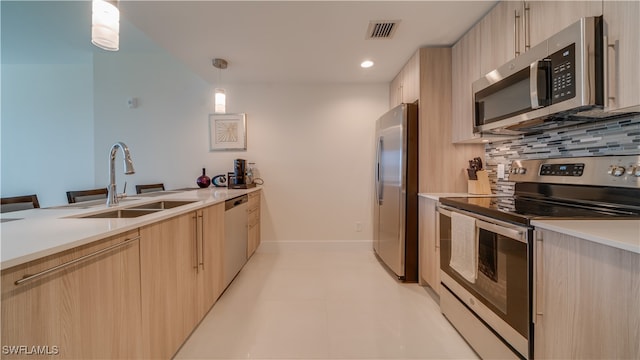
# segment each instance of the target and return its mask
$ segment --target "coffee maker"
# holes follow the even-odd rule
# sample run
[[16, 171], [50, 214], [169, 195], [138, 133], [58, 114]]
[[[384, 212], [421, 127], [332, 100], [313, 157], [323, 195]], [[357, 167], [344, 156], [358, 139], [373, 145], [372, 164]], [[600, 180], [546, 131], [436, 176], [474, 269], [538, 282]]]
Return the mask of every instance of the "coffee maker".
[[228, 188], [243, 189], [254, 187], [256, 186], [247, 175], [247, 165], [246, 160], [242, 159], [234, 159], [234, 171], [229, 173], [228, 174]]

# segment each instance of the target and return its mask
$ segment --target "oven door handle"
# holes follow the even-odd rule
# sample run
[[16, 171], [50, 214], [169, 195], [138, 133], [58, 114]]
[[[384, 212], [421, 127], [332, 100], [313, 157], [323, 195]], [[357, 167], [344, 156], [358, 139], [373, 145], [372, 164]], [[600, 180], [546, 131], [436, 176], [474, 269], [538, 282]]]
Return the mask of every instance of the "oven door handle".
[[476, 219], [476, 227], [498, 234], [502, 235], [509, 238], [517, 240], [524, 243], [527, 243], [526, 232], [521, 230], [515, 229], [510, 228]]
[[[477, 214], [471, 212], [453, 208], [446, 205], [438, 204], [437, 209], [438, 212], [445, 216], [451, 217], [451, 212], [456, 212], [475, 218], [476, 222], [476, 227], [484, 229], [516, 240], [524, 243], [528, 243], [527, 236], [527, 228], [515, 226], [508, 223]], [[495, 221], [497, 223], [489, 222], [491, 221]]]

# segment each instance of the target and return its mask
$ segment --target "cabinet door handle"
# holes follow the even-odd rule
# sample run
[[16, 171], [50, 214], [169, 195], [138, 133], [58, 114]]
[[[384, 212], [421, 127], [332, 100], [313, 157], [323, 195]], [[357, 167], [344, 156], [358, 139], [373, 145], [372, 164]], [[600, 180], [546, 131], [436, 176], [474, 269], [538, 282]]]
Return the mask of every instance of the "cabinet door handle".
[[541, 231], [537, 230], [534, 235], [535, 239], [535, 252], [534, 256], [535, 258], [533, 263], [534, 269], [533, 304], [533, 322], [536, 323], [536, 316], [542, 316], [544, 307], [543, 298], [544, 293], [543, 293], [542, 289], [544, 285], [543, 280], [544, 275], [543, 260], [544, 253], [543, 250], [543, 235]]
[[89, 259], [91, 258], [110, 251], [122, 246], [128, 245], [132, 244], [135, 240], [139, 240], [141, 236], [138, 236], [130, 239], [126, 239], [123, 241], [94, 252], [64, 263], [50, 268], [37, 273], [32, 275], [25, 274], [23, 278], [18, 280], [13, 283], [16, 285], [20, 285], [43, 276], [48, 274]]
[[204, 270], [205, 256], [205, 251], [204, 226], [204, 222], [203, 215], [199, 215], [198, 217], [200, 220], [200, 233], [201, 253], [201, 260], [198, 264], [202, 266], [202, 270]]
[[196, 271], [196, 275], [199, 271], [199, 261], [200, 257], [199, 252], [198, 246], [199, 248], [198, 239], [198, 218], [197, 214], [191, 217], [194, 221], [194, 226], [195, 234], [194, 238], [195, 244], [195, 264], [193, 267]]
[[529, 50], [531, 46], [531, 38], [530, 9], [530, 4], [525, 2], [524, 7], [525, 17], [524, 15], [525, 33], [525, 52]]
[[[604, 58], [605, 62], [604, 66], [605, 82], [605, 89], [606, 91], [605, 96], [607, 100], [607, 107], [615, 107], [618, 86], [617, 86], [620, 78], [618, 73], [619, 65], [618, 67], [619, 55], [618, 57], [619, 49], [619, 41], [615, 41], [612, 43], [608, 43], [608, 38], [605, 37], [604, 41], [607, 46]], [[613, 52], [613, 56], [609, 58], [610, 52]]]
[[520, 16], [518, 12], [518, 10], [514, 10], [514, 32], [513, 30], [514, 36], [514, 56], [516, 57], [520, 55], [520, 29], [519, 24], [520, 26]]

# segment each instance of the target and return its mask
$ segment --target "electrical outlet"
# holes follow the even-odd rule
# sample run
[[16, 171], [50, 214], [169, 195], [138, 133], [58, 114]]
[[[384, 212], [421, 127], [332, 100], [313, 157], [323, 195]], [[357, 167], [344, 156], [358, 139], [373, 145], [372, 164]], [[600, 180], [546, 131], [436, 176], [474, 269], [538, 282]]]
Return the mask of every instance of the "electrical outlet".
[[355, 227], [356, 232], [362, 232], [363, 228], [362, 222], [356, 222]]
[[497, 178], [500, 179], [504, 179], [505, 177], [505, 164], [498, 164], [497, 167]]

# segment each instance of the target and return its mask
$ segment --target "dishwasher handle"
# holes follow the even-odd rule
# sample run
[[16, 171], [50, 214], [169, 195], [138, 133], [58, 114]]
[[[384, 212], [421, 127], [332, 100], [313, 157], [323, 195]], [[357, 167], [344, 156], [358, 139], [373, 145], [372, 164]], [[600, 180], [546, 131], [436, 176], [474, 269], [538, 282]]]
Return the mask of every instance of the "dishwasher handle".
[[241, 195], [243, 196], [236, 197], [225, 201], [225, 211], [227, 211], [233, 208], [241, 205], [248, 202], [248, 195]]

